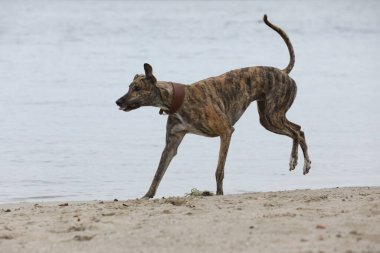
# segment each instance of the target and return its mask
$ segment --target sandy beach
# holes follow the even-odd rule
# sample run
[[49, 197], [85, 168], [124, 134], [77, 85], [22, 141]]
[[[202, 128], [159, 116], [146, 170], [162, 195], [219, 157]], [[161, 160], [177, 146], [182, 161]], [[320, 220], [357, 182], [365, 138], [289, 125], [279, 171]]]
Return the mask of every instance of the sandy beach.
[[187, 252], [380, 252], [380, 187], [351, 187], [343, 188], [254, 193], [235, 195], [200, 197], [172, 197], [163, 199], [114, 201], [21, 203], [0, 205], [0, 251], [9, 253], [14, 252]]

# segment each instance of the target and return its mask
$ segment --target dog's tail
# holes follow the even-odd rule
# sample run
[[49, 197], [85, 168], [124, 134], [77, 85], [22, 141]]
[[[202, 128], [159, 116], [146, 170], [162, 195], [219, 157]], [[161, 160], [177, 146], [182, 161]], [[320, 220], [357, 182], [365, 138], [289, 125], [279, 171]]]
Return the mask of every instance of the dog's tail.
[[295, 62], [295, 56], [293, 47], [288, 37], [284, 31], [280, 28], [268, 21], [267, 17], [266, 13], [263, 18], [264, 23], [274, 30], [282, 37], [286, 44], [288, 48], [290, 56], [290, 61], [288, 65], [285, 69], [281, 70], [283, 71], [288, 74], [289, 74], [293, 67]]

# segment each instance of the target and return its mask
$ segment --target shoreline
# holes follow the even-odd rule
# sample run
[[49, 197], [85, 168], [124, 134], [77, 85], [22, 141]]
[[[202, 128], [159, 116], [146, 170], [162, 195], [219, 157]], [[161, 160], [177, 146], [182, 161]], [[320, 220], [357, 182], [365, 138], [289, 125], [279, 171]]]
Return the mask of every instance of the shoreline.
[[31, 202], [0, 204], [0, 250], [6, 252], [150, 252], [293, 252], [380, 252], [380, 187], [343, 187], [314, 190], [292, 190], [272, 192], [261, 192], [219, 196], [197, 197], [174, 197], [147, 200], [91, 201]]

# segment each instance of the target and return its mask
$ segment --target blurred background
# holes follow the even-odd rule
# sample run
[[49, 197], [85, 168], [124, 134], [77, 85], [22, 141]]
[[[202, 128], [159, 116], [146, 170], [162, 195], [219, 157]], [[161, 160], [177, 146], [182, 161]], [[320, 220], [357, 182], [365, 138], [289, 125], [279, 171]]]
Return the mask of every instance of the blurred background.
[[[225, 169], [224, 192], [228, 194], [246, 192], [348, 186], [367, 186], [380, 185], [380, 116], [380, 77], [380, 1], [375, 1], [172, 1], [53, 1], [0, 0], [0, 202], [62, 200], [126, 199], [140, 197], [147, 191], [157, 167], [164, 146], [166, 117], [159, 115], [157, 108], [144, 108], [128, 113], [120, 112], [114, 102], [127, 91], [135, 73], [143, 73], [143, 63], [148, 62], [153, 66], [155, 76], [160, 80], [173, 81], [187, 84], [237, 68], [259, 65], [266, 65], [283, 68], [288, 64], [289, 58], [287, 48], [281, 37], [262, 22], [263, 14], [287, 33], [295, 49], [296, 63], [290, 75], [298, 83], [298, 95], [288, 114], [289, 119], [301, 125], [305, 132], [313, 167], [307, 176], [302, 176], [303, 157], [300, 150], [298, 168], [289, 173], [288, 165], [292, 142], [290, 138], [268, 132], [259, 124], [256, 103], [252, 104], [236, 125]], [[214, 176], [219, 148], [219, 139], [187, 135], [159, 187], [157, 196], [182, 195], [194, 188], [216, 191]]]

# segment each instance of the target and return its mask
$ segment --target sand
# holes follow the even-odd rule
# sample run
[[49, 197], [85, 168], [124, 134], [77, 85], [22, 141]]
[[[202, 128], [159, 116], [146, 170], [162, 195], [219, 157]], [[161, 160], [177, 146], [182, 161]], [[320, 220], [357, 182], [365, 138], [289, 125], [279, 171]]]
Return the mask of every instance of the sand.
[[0, 253], [23, 252], [164, 252], [325, 252], [380, 252], [380, 187], [352, 187], [315, 190], [301, 190], [204, 197], [174, 197], [163, 199], [114, 201], [24, 203], [0, 205]]

